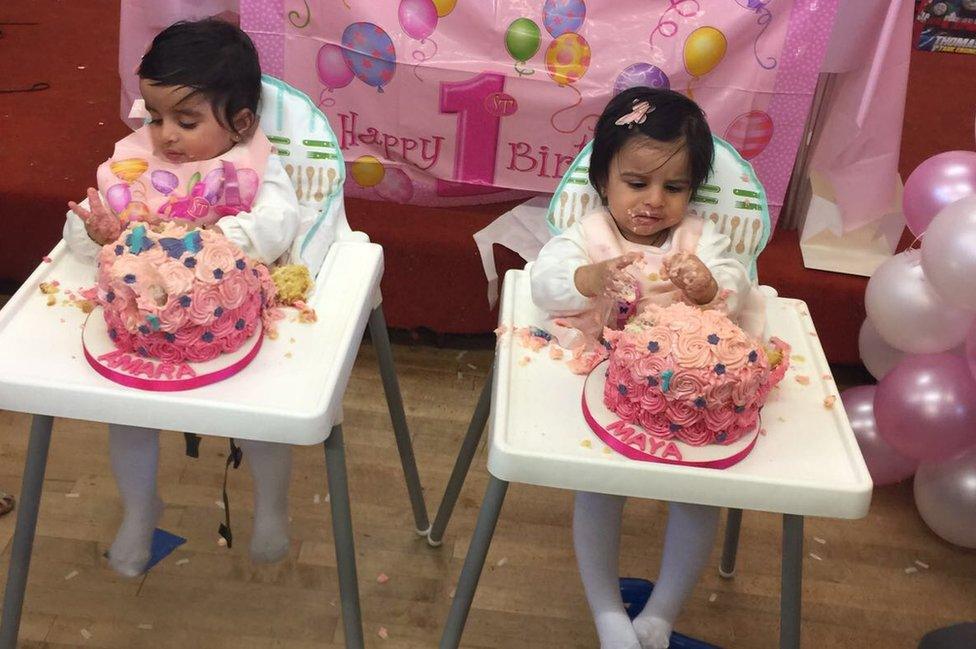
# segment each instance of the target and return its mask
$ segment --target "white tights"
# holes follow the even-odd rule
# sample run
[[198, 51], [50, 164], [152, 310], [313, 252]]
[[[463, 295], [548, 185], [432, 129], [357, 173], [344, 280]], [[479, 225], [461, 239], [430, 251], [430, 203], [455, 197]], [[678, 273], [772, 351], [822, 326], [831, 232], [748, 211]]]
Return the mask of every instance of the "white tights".
[[669, 513], [660, 573], [651, 597], [643, 611], [631, 623], [624, 608], [620, 593], [618, 562], [621, 518], [626, 497], [585, 492], [576, 492], [573, 529], [575, 551], [584, 588], [594, 619], [602, 649], [667, 649], [673, 625], [685, 601], [696, 583], [713, 545], [717, 529], [719, 508], [699, 505], [669, 503]]
[[[159, 451], [159, 430], [113, 424], [109, 426], [109, 443], [111, 463], [124, 508], [123, 519], [109, 552], [109, 562], [112, 568], [127, 577], [142, 574], [149, 559], [152, 535], [163, 509], [163, 504], [157, 493], [156, 481]], [[250, 466], [255, 488], [255, 512], [254, 529], [250, 549], [252, 559], [257, 562], [273, 562], [284, 558], [289, 548], [287, 509], [287, 499], [291, 468], [291, 449], [289, 445], [242, 440], [238, 444], [243, 449], [245, 460]]]

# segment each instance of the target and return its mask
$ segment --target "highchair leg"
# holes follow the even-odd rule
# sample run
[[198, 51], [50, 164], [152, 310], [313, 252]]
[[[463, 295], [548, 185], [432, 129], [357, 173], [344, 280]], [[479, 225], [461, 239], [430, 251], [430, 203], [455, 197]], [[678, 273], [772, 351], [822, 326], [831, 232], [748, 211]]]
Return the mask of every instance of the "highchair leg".
[[0, 624], [0, 649], [15, 649], [17, 641], [32, 549], [53, 423], [52, 416], [33, 415], [31, 430], [17, 512], [17, 519], [13, 540]]
[[424, 536], [430, 532], [430, 525], [403, 405], [401, 394], [393, 361], [392, 351], [382, 305], [378, 305], [371, 313], [369, 319], [369, 328], [372, 341], [377, 353], [381, 377], [395, 436], [418, 534]]
[[490, 407], [493, 373], [493, 363], [489, 368], [485, 383], [470, 422], [469, 427], [460, 449], [447, 486], [428, 536], [428, 543], [434, 547], [441, 545], [444, 533], [469, 470], [472, 459], [476, 452], [490, 412]]

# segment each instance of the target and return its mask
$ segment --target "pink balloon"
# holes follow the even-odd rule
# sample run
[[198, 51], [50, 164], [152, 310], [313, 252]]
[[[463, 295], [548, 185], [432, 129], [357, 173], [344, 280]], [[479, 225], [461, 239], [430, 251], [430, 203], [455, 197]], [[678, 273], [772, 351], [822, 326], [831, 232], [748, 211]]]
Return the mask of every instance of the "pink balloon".
[[938, 295], [927, 280], [920, 264], [920, 250], [911, 249], [893, 256], [876, 269], [867, 286], [865, 301], [867, 314], [877, 331], [888, 344], [900, 350], [913, 353], [938, 353], [951, 349], [963, 342], [976, 315], [972, 311], [961, 309], [945, 303]]
[[925, 233], [930, 223], [943, 208], [962, 198], [976, 193], [976, 153], [967, 151], [951, 151], [933, 156], [922, 163], [912, 172], [905, 184], [903, 196], [903, 208], [907, 225], [913, 234], [920, 236]]
[[404, 32], [414, 39], [422, 41], [433, 33], [438, 23], [438, 16], [436, 8], [432, 0], [401, 0], [398, 11], [399, 20]]
[[325, 87], [331, 90], [342, 88], [351, 83], [355, 76], [343, 57], [341, 47], [334, 44], [325, 44], [319, 49], [316, 59], [318, 77]]
[[377, 193], [385, 200], [396, 203], [405, 204], [413, 197], [414, 191], [413, 183], [409, 177], [402, 169], [389, 167], [386, 171], [382, 180], [376, 187]]
[[901, 360], [905, 352], [891, 346], [879, 334], [869, 318], [865, 318], [860, 329], [858, 341], [860, 357], [864, 365], [875, 379], [880, 380]]
[[922, 243], [921, 261], [925, 274], [938, 294], [949, 304], [968, 309], [976, 309], [976, 258], [976, 194], [961, 199], [942, 209], [929, 225]]
[[938, 461], [951, 456], [976, 443], [976, 384], [965, 361], [952, 354], [927, 354], [907, 356], [880, 381], [875, 394], [874, 409], [878, 432], [889, 445], [904, 456], [924, 461]]
[[117, 183], [109, 188], [106, 193], [106, 199], [111, 209], [116, 213], [120, 213], [124, 210], [131, 200], [131, 192], [128, 184], [122, 183]]
[[884, 441], [878, 433], [874, 413], [874, 401], [876, 386], [869, 385], [850, 388], [841, 393], [841, 398], [853, 431], [870, 474], [876, 486], [882, 486], [899, 482], [913, 475], [918, 464], [917, 460], [907, 458], [896, 451]]
[[914, 483], [915, 502], [921, 516], [930, 529], [948, 542], [967, 548], [976, 548], [976, 447], [942, 463], [924, 463], [918, 467]]

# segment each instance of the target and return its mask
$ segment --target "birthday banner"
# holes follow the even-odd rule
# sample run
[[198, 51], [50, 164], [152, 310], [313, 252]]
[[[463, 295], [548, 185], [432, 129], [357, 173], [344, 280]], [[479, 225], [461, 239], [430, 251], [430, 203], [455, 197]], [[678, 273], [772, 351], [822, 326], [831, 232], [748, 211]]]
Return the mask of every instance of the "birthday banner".
[[571, 161], [590, 138], [598, 115], [612, 94], [632, 85], [670, 88], [685, 93], [704, 107], [713, 131], [730, 142], [754, 165], [767, 190], [774, 219], [781, 205], [836, 12], [835, 0], [322, 0], [240, 0], [241, 25], [258, 45], [263, 71], [281, 78], [312, 96], [329, 118], [349, 167], [346, 195], [420, 205], [450, 205], [494, 202], [536, 192], [552, 192]]

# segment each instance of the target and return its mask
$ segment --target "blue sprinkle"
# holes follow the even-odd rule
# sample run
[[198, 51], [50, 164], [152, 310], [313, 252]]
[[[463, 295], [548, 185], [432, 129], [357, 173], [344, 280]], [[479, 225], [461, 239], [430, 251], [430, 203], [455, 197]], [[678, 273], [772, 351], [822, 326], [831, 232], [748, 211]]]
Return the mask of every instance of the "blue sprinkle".
[[748, 356], [748, 360], [751, 362], [756, 362], [758, 355], [756, 351], [751, 351]]
[[647, 379], [648, 386], [655, 387], [659, 384], [659, 383], [656, 377], [652, 376], [648, 376]]
[[110, 291], [105, 296], [106, 301], [110, 303], [113, 302], [116, 296], [115, 296], [114, 292]]
[[164, 333], [164, 337], [166, 341], [170, 343], [175, 342], [176, 338], [175, 334], [167, 332], [168, 333]]
[[129, 284], [133, 284], [136, 280], [136, 276], [133, 274], [126, 274], [123, 279], [125, 283]]
[[139, 355], [144, 357], [148, 357], [148, 352], [145, 347], [139, 347], [137, 351]]
[[655, 353], [659, 351], [660, 347], [659, 348], [659, 343], [655, 341], [651, 341], [647, 344], [647, 348], [650, 352]]
[[737, 413], [741, 413], [745, 410], [745, 406], [739, 405], [740, 406], [735, 406], [734, 411]]
[[219, 306], [214, 310], [214, 316], [218, 318], [224, 313], [224, 311], [223, 307]]
[[622, 384], [618, 384], [617, 388], [619, 393], [622, 395], [626, 395], [627, 393], [627, 388], [626, 386]]
[[611, 344], [606, 340], [602, 340], [601, 343], [608, 351], [612, 350]]
[[187, 295], [184, 295], [179, 298], [179, 302], [182, 307], [186, 308], [190, 306], [191, 302], [191, 297]]
[[118, 335], [115, 329], [110, 329], [109, 331], [109, 335], [110, 339], [114, 341], [117, 340]]
[[671, 423], [670, 425], [669, 423], [669, 428], [670, 432], [676, 432], [682, 429], [681, 425], [675, 423]]
[[530, 331], [532, 336], [542, 338], [548, 341], [552, 341], [552, 335], [548, 332], [540, 328], [536, 327], [531, 327]]
[[698, 397], [694, 402], [694, 405], [698, 408], [704, 408], [707, 404], [706, 400], [702, 397]]
[[713, 345], [717, 345], [720, 339], [717, 335], [713, 333], [708, 336], [707, 339], [708, 342]]
[[213, 275], [215, 279], [220, 279], [222, 278], [224, 273], [222, 269], [218, 268], [217, 268], [213, 270]]
[[256, 278], [259, 274], [256, 268], [252, 268], [252, 273]]
[[673, 370], [667, 370], [661, 373], [662, 387], [662, 392], [668, 392], [670, 385], [670, 381], [673, 375]]
[[214, 336], [211, 331], [206, 331], [201, 337], [203, 341], [208, 342], [212, 342], [214, 338]]
[[138, 328], [139, 332], [143, 334], [149, 334], [150, 332], [150, 328], [145, 325], [140, 325]]
[[714, 370], [716, 374], [721, 375], [725, 373], [726, 371], [726, 367], [723, 363], [719, 363], [714, 366]]
[[718, 433], [715, 438], [717, 442], [724, 442], [727, 437], [727, 433], [723, 431], [723, 432]]
[[243, 330], [245, 328], [246, 324], [244, 319], [238, 319], [235, 323], [235, 329], [239, 330]]
[[242, 259], [238, 259], [235, 264], [238, 269], [240, 270], [244, 270], [246, 265], [244, 260]]
[[121, 256], [122, 255], [124, 251], [124, 247], [121, 245], [117, 245], [114, 249], [114, 251], [117, 256]]
[[184, 261], [184, 265], [188, 268], [194, 268], [196, 264], [196, 259], [193, 257], [187, 257]]

